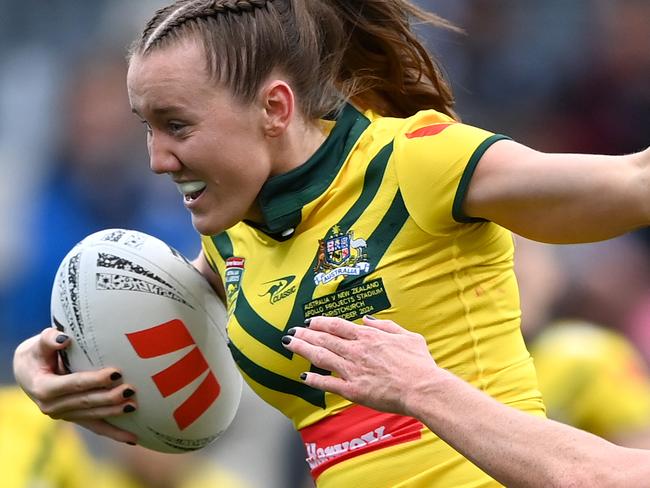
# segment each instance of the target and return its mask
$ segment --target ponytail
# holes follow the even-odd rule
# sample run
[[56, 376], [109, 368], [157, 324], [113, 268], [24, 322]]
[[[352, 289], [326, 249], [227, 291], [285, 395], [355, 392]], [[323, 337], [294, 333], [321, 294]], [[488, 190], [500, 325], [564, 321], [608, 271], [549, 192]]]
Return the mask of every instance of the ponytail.
[[454, 100], [451, 89], [438, 63], [428, 52], [411, 29], [410, 21], [421, 21], [430, 25], [456, 31], [460, 30], [439, 16], [423, 10], [406, 0], [323, 0], [338, 12], [338, 16], [344, 23], [344, 30], [349, 36], [342, 58], [338, 79], [342, 90], [361, 108], [369, 108], [383, 115], [398, 116], [410, 116], [419, 110], [432, 108], [456, 118], [453, 108]]

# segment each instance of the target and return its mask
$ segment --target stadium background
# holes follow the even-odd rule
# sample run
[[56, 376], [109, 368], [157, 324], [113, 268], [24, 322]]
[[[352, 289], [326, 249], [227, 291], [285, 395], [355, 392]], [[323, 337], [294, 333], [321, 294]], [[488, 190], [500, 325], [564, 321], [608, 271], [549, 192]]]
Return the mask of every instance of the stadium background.
[[[192, 257], [199, 245], [173, 184], [148, 172], [143, 130], [130, 112], [125, 90], [125, 50], [148, 15], [165, 2], [157, 0], [0, 0], [0, 269], [0, 382], [11, 383], [11, 352], [19, 342], [49, 324], [49, 288], [59, 261], [71, 246], [86, 234], [105, 227], [132, 227], [158, 236]], [[543, 150], [618, 153], [637, 151], [649, 145], [650, 97], [649, 1], [641, 0], [421, 0], [417, 3], [450, 19], [466, 30], [466, 36], [423, 29], [432, 51], [442, 59], [457, 96], [459, 112], [465, 122], [508, 135], [524, 143]], [[616, 330], [632, 340], [646, 362], [650, 356], [650, 239], [647, 232], [638, 232], [600, 245], [551, 247], [519, 241], [524, 320], [530, 338], [557, 317], [579, 317]], [[293, 487], [302, 485], [302, 454], [288, 422], [247, 393], [232, 429], [205, 454], [255, 487]], [[84, 436], [93, 455], [107, 455], [108, 448], [94, 437]]]

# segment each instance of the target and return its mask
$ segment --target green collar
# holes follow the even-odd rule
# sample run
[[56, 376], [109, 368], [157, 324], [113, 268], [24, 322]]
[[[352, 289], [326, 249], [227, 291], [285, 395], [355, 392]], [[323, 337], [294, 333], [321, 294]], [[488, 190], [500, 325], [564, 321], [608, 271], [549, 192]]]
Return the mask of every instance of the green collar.
[[258, 197], [258, 202], [264, 218], [264, 226], [247, 221], [246, 223], [281, 241], [290, 238], [301, 219], [301, 211], [304, 205], [312, 201], [326, 190], [335, 178], [353, 146], [370, 123], [368, 119], [350, 104], [346, 104], [339, 113], [334, 127], [325, 141], [305, 163], [286, 173], [272, 177], [263, 186]]

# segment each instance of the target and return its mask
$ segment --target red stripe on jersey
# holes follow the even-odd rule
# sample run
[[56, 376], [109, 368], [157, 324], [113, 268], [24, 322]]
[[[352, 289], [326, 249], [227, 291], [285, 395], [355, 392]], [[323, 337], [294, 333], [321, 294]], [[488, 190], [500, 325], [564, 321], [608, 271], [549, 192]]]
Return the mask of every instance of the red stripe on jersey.
[[300, 430], [301, 435], [307, 452], [307, 459], [314, 481], [325, 470], [342, 461], [383, 448], [420, 439], [422, 434], [423, 424], [414, 418], [381, 412], [359, 405], [355, 405]]
[[438, 134], [451, 125], [454, 125], [451, 123], [438, 123], [434, 124], [420, 128], [412, 132], [406, 134], [406, 137], [410, 139], [415, 138], [437, 135]]
[[203, 373], [209, 369], [208, 363], [199, 349], [195, 347], [185, 356], [165, 369], [155, 374], [152, 378], [163, 397], [167, 397], [188, 385]]
[[167, 354], [195, 344], [185, 324], [180, 319], [176, 319], [148, 329], [126, 335], [134, 349], [141, 358], [151, 358]]
[[212, 404], [218, 397], [220, 393], [220, 385], [217, 379], [213, 373], [209, 371], [208, 375], [194, 392], [174, 412], [174, 417], [180, 430], [183, 430], [199, 418]]

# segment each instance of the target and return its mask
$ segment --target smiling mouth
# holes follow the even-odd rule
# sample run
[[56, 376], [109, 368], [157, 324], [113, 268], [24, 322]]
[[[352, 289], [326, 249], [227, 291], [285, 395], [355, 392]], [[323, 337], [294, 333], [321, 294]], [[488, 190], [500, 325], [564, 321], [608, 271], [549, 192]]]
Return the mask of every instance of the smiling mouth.
[[191, 202], [197, 199], [204, 193], [205, 189], [204, 189], [197, 191], [187, 194], [184, 195], [184, 198], [185, 202]]
[[207, 186], [205, 182], [199, 181], [190, 181], [188, 182], [177, 183], [179, 190], [183, 196], [185, 203], [191, 203], [200, 197], [204, 192]]

